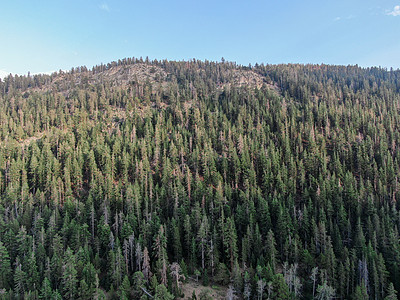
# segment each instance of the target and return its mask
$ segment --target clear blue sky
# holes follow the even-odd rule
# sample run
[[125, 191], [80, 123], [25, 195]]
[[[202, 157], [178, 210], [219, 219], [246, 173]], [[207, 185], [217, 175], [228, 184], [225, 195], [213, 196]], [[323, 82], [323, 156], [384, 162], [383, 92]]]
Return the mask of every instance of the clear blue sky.
[[356, 64], [363, 66], [378, 66], [400, 68], [400, 0], [311, 0], [307, 1], [281, 0], [214, 1], [206, 0], [143, 0], [119, 1], [73, 0], [31, 1], [14, 0], [2, 2], [0, 9], [0, 72], [25, 74], [29, 71], [33, 73], [55, 71], [60, 69], [68, 70], [75, 66], [85, 65], [89, 67], [125, 57], [143, 57], [178, 60], [194, 58], [198, 59], [219, 60], [223, 57], [227, 60], [246, 65], [250, 63], [301, 63]]

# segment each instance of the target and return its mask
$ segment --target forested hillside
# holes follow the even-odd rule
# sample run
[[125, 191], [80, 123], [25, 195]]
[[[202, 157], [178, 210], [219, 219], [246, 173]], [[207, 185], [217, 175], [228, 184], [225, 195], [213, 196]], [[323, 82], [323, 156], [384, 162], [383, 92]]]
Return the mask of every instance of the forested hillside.
[[[353, 66], [301, 65], [258, 65], [245, 67], [223, 61], [219, 63], [193, 60], [180, 62], [139, 60], [132, 58], [88, 69], [83, 67], [47, 75], [6, 77], [0, 84], [0, 299], [153, 299], [179, 299], [184, 281], [197, 279], [204, 285], [222, 285], [228, 287], [226, 299], [397, 299], [400, 288], [400, 72], [377, 68], [365, 69]], [[196, 299], [210, 299], [204, 293]]]

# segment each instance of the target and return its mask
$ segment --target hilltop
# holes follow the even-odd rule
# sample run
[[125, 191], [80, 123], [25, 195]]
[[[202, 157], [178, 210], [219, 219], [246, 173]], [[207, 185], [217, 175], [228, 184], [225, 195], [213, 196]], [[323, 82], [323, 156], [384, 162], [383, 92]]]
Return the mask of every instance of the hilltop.
[[[78, 67], [66, 72], [61, 70], [50, 75], [44, 74], [39, 74], [31, 76], [23, 76], [7, 77], [2, 80], [7, 86], [11, 83], [21, 91], [33, 90], [38, 91], [54, 90], [61, 92], [70, 91], [72, 88], [92, 86], [105, 83], [111, 86], [127, 86], [137, 84], [151, 84], [156, 89], [160, 88], [165, 90], [169, 83], [174, 83], [189, 79], [181, 77], [188, 75], [190, 79], [211, 80], [216, 88], [223, 88], [228, 86], [239, 87], [255, 87], [260, 88], [265, 84], [270, 85], [270, 80], [248, 67], [241, 66], [234, 63], [203, 62], [194, 60], [190, 61], [173, 62], [163, 61], [145, 61], [132, 58], [93, 67], [90, 71], [87, 67]], [[214, 68], [216, 65], [218, 69], [217, 74], [210, 74], [210, 69]], [[277, 89], [276, 86], [271, 85], [271, 88]]]

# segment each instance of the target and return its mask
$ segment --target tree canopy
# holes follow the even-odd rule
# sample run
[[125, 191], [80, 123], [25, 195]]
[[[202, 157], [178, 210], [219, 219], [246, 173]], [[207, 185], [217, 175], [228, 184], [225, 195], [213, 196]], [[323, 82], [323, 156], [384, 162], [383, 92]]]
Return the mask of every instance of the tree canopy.
[[173, 299], [181, 296], [181, 281], [197, 276], [207, 284], [218, 283], [230, 286], [231, 297], [242, 296], [248, 299], [359, 299], [395, 299], [400, 287], [400, 185], [400, 71], [352, 66], [304, 65], [259, 65], [244, 67], [231, 62], [189, 61], [152, 61], [130, 58], [89, 69], [82, 67], [50, 75], [10, 76], [0, 82], [0, 295], [6, 299], [148, 299]]

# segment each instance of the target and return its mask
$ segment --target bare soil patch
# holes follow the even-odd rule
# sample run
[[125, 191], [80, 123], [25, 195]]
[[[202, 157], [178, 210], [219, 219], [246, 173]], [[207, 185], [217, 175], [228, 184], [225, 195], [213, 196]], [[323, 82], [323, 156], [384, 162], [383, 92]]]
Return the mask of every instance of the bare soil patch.
[[208, 295], [213, 299], [221, 300], [226, 298], [227, 287], [221, 286], [219, 285], [205, 286], [200, 283], [190, 279], [186, 283], [182, 284], [182, 290], [184, 294], [184, 297], [180, 299], [192, 299], [193, 291], [195, 292], [197, 299], [199, 299], [200, 294], [204, 291], [208, 291]]

